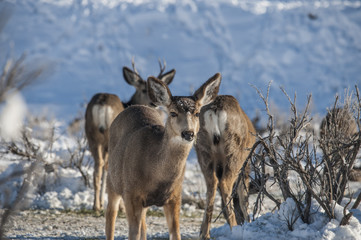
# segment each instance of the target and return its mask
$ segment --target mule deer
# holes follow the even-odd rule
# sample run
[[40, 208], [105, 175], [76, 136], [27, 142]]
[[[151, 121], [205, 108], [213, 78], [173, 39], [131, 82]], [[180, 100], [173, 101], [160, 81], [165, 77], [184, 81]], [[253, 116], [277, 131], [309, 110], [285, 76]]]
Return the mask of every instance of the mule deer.
[[147, 106], [131, 106], [118, 115], [112, 124], [110, 130], [109, 153], [109, 172], [107, 180], [108, 204], [106, 214], [106, 233], [107, 239], [114, 239], [114, 227], [120, 201], [124, 201], [129, 228], [129, 239], [146, 239], [146, 226], [145, 219], [147, 208], [152, 205], [163, 206], [170, 235], [170, 239], [180, 239], [179, 219], [181, 200], [181, 192], [187, 158], [199, 129], [199, 114], [201, 107], [213, 101], [217, 95], [221, 79], [221, 75], [217, 73], [199, 88], [192, 96], [186, 97], [172, 96], [170, 91], [166, 84], [153, 77], [148, 78], [148, 94], [153, 103], [158, 106], [164, 106], [169, 115], [164, 126], [159, 113], [155, 110]]
[[[350, 112], [347, 107], [341, 108], [335, 107], [329, 111], [321, 123], [320, 130], [320, 146], [325, 156], [330, 154], [331, 158], [328, 167], [334, 169], [335, 172], [340, 170], [346, 156], [351, 151], [353, 147], [344, 147], [342, 146], [351, 142], [353, 137], [359, 132], [357, 124], [354, 118]], [[354, 181], [361, 181], [361, 173], [359, 169], [351, 168], [349, 174], [349, 180]], [[325, 168], [326, 175], [329, 169]], [[334, 154], [330, 153], [334, 152]]]
[[[136, 69], [133, 61], [132, 60], [133, 71], [125, 66], [123, 69], [124, 80], [129, 84], [135, 87], [136, 91], [128, 102], [122, 103], [116, 95], [107, 93], [99, 93], [94, 95], [87, 106], [85, 117], [85, 131], [87, 139], [88, 139], [89, 147], [95, 162], [93, 179], [94, 189], [94, 200], [93, 209], [98, 212], [103, 206], [105, 190], [105, 184], [108, 154], [109, 128], [115, 117], [126, 107], [136, 104], [142, 104], [149, 105], [150, 101], [147, 93], [146, 82], [141, 78]], [[167, 84], [171, 84], [175, 74], [175, 69], [163, 74], [166, 66], [165, 61], [163, 67], [160, 61], [160, 72], [158, 76], [159, 79]]]
[[[248, 192], [249, 180], [247, 176], [244, 184], [240, 183], [237, 191], [238, 197], [232, 204], [232, 190], [239, 173], [249, 153], [249, 150], [255, 142], [255, 130], [251, 121], [239, 105], [237, 101], [234, 97], [225, 95], [220, 95], [210, 104], [202, 108], [200, 115], [200, 128], [195, 146], [196, 151], [199, 163], [205, 179], [207, 188], [207, 198], [206, 207], [203, 220], [200, 231], [200, 239], [209, 239], [210, 224], [211, 220], [216, 192], [218, 187], [221, 195], [223, 211], [226, 219], [231, 228], [239, 223], [249, 220], [247, 209], [248, 207]], [[240, 216], [235, 216], [234, 207], [239, 211]], [[246, 169], [249, 174], [249, 164]]]
[[[132, 105], [138, 105], [136, 104], [145, 105], [150, 105], [151, 103], [147, 93], [147, 82], [141, 78], [141, 77], [135, 67], [134, 62], [133, 60], [132, 63], [133, 70], [129, 69], [128, 67], [124, 67], [123, 70], [123, 75], [126, 82], [134, 87], [135, 87], [136, 91], [128, 102], [124, 102], [123, 104], [125, 108]], [[157, 78], [162, 81], [168, 85], [172, 82], [175, 74], [175, 70], [173, 69], [165, 73], [164, 72], [164, 71], [166, 67], [166, 63], [164, 62], [162, 67], [162, 64], [159, 60], [160, 73], [159, 73]]]

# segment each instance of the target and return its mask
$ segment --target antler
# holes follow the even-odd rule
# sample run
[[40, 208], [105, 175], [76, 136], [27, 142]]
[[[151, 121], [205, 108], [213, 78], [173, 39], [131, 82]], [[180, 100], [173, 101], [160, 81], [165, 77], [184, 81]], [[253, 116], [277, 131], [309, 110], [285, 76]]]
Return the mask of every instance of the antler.
[[134, 56], [132, 58], [132, 65], [133, 71], [139, 75], [139, 74], [135, 67]]
[[165, 70], [166, 68], [166, 63], [164, 59], [163, 62], [163, 67], [161, 62], [160, 59], [158, 59], [159, 64], [160, 68], [160, 72], [158, 76], [158, 78], [160, 78]]

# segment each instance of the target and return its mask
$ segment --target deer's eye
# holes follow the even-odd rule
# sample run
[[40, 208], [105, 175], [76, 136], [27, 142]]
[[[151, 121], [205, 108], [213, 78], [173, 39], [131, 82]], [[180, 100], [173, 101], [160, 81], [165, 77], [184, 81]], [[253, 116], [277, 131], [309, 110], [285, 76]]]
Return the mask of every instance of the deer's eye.
[[170, 112], [170, 116], [173, 117], [177, 117], [179, 115], [175, 112]]
[[198, 112], [194, 115], [197, 117], [201, 116], [200, 115], [200, 113]]

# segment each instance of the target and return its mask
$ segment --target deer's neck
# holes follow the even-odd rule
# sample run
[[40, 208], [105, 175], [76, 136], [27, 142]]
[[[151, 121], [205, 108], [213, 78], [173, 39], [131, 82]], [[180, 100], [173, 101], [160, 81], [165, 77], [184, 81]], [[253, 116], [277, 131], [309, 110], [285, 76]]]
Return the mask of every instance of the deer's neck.
[[123, 102], [124, 108], [126, 108], [133, 105], [144, 105], [145, 103], [145, 99], [143, 99], [141, 94], [140, 93], [136, 91], [131, 97], [129, 101], [127, 102]]
[[127, 102], [123, 102], [123, 104], [124, 108], [128, 108], [130, 106], [135, 104], [133, 100], [132, 99]]
[[169, 171], [181, 172], [185, 166], [186, 161], [190, 151], [192, 147], [192, 142], [188, 142], [184, 140], [179, 136], [175, 136], [166, 128], [165, 132], [164, 137], [162, 140], [161, 154], [162, 156], [162, 166]]

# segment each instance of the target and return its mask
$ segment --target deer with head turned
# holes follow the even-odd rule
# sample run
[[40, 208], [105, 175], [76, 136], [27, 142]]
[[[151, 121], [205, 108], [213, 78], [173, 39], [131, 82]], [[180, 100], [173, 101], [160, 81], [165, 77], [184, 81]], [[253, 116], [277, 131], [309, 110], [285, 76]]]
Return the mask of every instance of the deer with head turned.
[[[200, 235], [200, 239], [210, 239], [209, 233], [215, 197], [217, 189], [220, 191], [224, 216], [231, 228], [236, 225], [249, 220], [247, 208], [248, 206], [248, 192], [249, 180], [247, 176], [245, 182], [239, 184], [237, 191], [237, 196], [232, 203], [232, 191], [241, 169], [255, 141], [255, 130], [252, 123], [235, 98], [227, 95], [219, 95], [212, 103], [202, 108], [200, 115], [200, 128], [195, 146], [198, 160], [206, 182], [207, 190], [207, 199], [203, 222], [201, 226]], [[249, 166], [248, 164], [245, 171], [249, 173]], [[237, 210], [235, 215], [234, 209]]]
[[109, 153], [109, 173], [107, 179], [108, 204], [106, 212], [106, 239], [114, 239], [114, 226], [120, 202], [123, 200], [129, 228], [129, 239], [146, 239], [146, 224], [145, 220], [147, 208], [152, 205], [163, 206], [170, 235], [170, 239], [180, 239], [179, 219], [181, 200], [181, 191], [185, 170], [186, 160], [199, 130], [199, 115], [202, 106], [209, 104], [217, 95], [222, 77], [218, 72], [207, 81], [191, 96], [186, 97], [172, 96], [168, 86], [161, 81], [153, 77], [148, 78], [148, 94], [153, 104], [157, 106], [163, 106], [168, 113], [168, 117], [164, 125], [160, 114], [155, 110], [147, 106], [131, 106], [118, 115], [112, 124], [110, 130]]
[[[87, 106], [85, 116], [85, 131], [91, 153], [94, 159], [94, 172], [93, 176], [94, 192], [94, 201], [93, 208], [96, 212], [102, 209], [104, 201], [106, 177], [106, 173], [108, 158], [109, 127], [116, 116], [128, 106], [136, 104], [150, 105], [150, 101], [147, 93], [146, 82], [141, 78], [136, 69], [133, 61], [132, 60], [133, 71], [125, 66], [123, 69], [124, 80], [129, 84], [135, 87], [136, 91], [128, 102], [122, 103], [116, 95], [108, 93], [99, 93], [94, 95]], [[165, 61], [163, 67], [160, 61], [160, 72], [158, 76], [159, 79], [167, 84], [171, 83], [174, 77], [175, 73], [174, 69], [164, 74], [165, 66]]]

